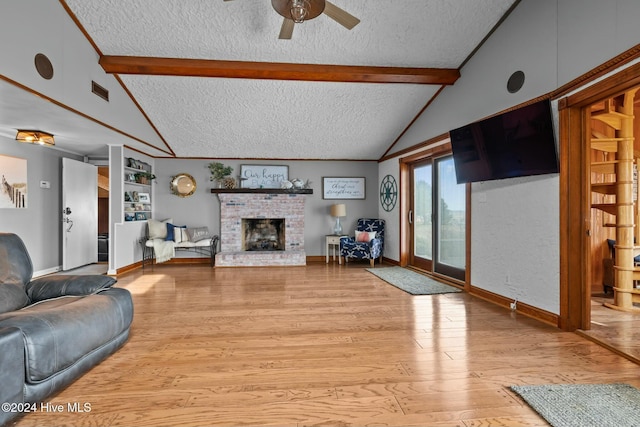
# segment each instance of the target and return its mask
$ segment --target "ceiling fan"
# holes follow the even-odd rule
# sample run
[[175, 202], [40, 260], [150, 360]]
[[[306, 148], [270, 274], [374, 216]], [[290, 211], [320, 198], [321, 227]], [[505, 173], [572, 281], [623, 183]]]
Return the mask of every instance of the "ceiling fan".
[[[291, 39], [295, 23], [300, 23], [317, 17], [323, 13], [331, 18], [341, 25], [350, 30], [358, 24], [360, 20], [347, 12], [328, 1], [324, 0], [271, 0], [272, 6], [277, 13], [284, 17], [283, 22], [279, 36], [279, 39]], [[232, 0], [223, 0], [227, 2]]]

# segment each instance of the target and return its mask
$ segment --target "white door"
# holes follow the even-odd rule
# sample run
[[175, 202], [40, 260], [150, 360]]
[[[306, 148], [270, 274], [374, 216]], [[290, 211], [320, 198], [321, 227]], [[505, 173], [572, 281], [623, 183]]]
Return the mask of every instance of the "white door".
[[96, 263], [98, 259], [97, 251], [97, 168], [93, 165], [69, 159], [63, 157], [62, 170], [62, 202], [63, 210], [62, 214], [63, 256], [63, 270], [67, 270], [92, 263]]

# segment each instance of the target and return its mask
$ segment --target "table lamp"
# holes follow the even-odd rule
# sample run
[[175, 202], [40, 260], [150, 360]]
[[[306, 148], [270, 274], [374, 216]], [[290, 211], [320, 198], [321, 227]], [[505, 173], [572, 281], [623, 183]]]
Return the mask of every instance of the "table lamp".
[[340, 217], [346, 217], [346, 204], [335, 204], [331, 206], [330, 211], [331, 216], [336, 217], [336, 222], [333, 230], [335, 235], [342, 235], [342, 227], [340, 221]]

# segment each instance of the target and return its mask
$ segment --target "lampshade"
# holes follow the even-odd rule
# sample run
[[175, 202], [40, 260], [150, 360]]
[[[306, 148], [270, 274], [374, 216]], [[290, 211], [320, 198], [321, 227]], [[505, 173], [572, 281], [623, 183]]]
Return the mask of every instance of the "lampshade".
[[346, 216], [346, 205], [344, 204], [335, 204], [331, 206], [330, 211], [331, 216], [336, 217], [342, 217]]
[[46, 132], [35, 130], [18, 130], [17, 134], [15, 139], [20, 142], [30, 143], [43, 145], [47, 145], [51, 146], [55, 145], [54, 136]]

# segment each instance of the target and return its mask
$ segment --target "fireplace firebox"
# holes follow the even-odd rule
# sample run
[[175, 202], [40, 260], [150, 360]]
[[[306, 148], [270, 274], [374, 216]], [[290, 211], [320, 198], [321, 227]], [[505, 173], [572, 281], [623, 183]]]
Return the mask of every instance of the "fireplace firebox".
[[285, 251], [285, 218], [242, 218], [242, 232], [243, 238], [242, 249], [245, 251]]

